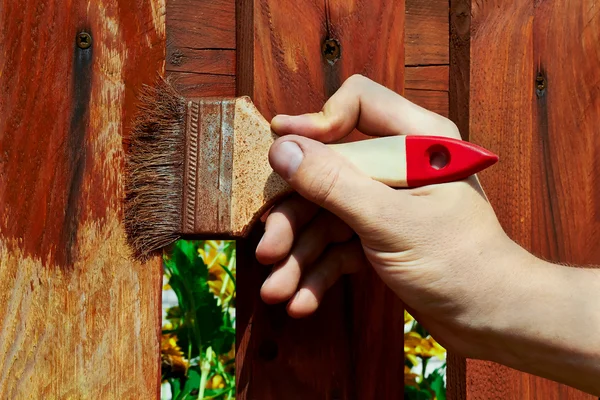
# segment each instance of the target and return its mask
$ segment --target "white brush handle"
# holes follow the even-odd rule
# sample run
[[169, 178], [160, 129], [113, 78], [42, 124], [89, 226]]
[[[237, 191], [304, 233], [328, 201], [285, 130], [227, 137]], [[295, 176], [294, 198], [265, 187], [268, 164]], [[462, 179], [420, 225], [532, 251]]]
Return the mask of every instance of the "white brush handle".
[[373, 179], [392, 187], [407, 187], [406, 136], [390, 136], [347, 143], [327, 145], [332, 149], [346, 158], [360, 170]]

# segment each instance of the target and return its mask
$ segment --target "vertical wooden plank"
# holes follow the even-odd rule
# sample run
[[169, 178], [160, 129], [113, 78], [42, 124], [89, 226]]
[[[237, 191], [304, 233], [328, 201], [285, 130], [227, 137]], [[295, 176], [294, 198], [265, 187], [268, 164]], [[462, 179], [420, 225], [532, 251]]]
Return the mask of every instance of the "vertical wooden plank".
[[[403, 397], [403, 350], [401, 337], [403, 333], [403, 311], [398, 299], [369, 271], [339, 283], [331, 290], [319, 311], [313, 317], [295, 321], [285, 315], [285, 305], [267, 307], [259, 298], [259, 289], [269, 270], [255, 263], [238, 269], [240, 285], [238, 292], [238, 347], [237, 360], [239, 395], [241, 399], [310, 399], [399, 398]], [[399, 92], [403, 92], [404, 38], [404, 1], [369, 1], [281, 2], [273, 0], [256, 0], [252, 2], [238, 1], [238, 94], [251, 96], [261, 112], [269, 119], [278, 113], [294, 114], [319, 110], [330, 95], [352, 74], [361, 73]], [[326, 38], [336, 39], [341, 46], [341, 57], [332, 64], [324, 59], [320, 49]], [[254, 250], [262, 231], [260, 226], [253, 231], [253, 237], [244, 243], [246, 250], [244, 261], [254, 260]]]
[[[595, 39], [600, 33], [600, 4], [596, 1], [573, 2], [558, 0], [540, 2], [514, 0], [509, 2], [489, 1], [473, 3], [472, 20], [470, 90], [470, 139], [498, 153], [502, 161], [498, 166], [481, 174], [482, 182], [508, 234], [535, 254], [554, 261], [578, 264], [600, 264], [600, 256], [597, 244], [600, 239], [598, 208], [599, 188], [595, 172], [597, 165], [597, 151], [600, 145], [596, 129], [600, 116], [599, 80], [600, 76], [600, 48]], [[468, 360], [466, 364], [466, 395], [474, 399], [590, 399], [595, 398], [562, 385], [493, 364]]]
[[[47, 1], [0, 2], [0, 228], [0, 387], [0, 398], [152, 398], [158, 396], [160, 375], [159, 359], [161, 264], [157, 258], [144, 265], [134, 261], [126, 244], [122, 217], [124, 140], [134, 111], [136, 94], [142, 83], [151, 83], [164, 65], [164, 3], [160, 0], [124, 4], [115, 0], [69, 2]], [[76, 35], [83, 29], [91, 34], [91, 46], [82, 50], [76, 43]]]
[[[456, 124], [463, 139], [470, 140], [469, 128], [470, 104], [470, 81], [471, 19], [471, 0], [449, 0], [450, 11], [449, 18], [450, 37], [449, 46], [449, 109], [448, 118]], [[446, 376], [447, 388], [447, 398], [453, 400], [466, 398], [466, 359], [448, 351]]]
[[449, 94], [449, 117], [457, 126], [463, 138], [468, 141], [469, 135], [469, 114], [470, 62], [471, 17], [471, 0], [450, 0], [450, 14], [449, 18], [450, 26], [449, 59], [450, 63]]

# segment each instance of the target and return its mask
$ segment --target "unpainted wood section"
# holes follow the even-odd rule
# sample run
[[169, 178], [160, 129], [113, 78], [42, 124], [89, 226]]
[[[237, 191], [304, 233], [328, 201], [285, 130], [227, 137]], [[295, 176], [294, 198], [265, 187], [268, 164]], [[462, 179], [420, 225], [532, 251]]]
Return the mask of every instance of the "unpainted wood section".
[[[600, 144], [596, 127], [600, 117], [600, 84], [600, 48], [595, 39], [600, 33], [600, 13], [593, 11], [599, 7], [597, 2], [549, 1], [538, 3], [516, 0], [512, 1], [482, 1], [473, 4], [472, 20], [470, 94], [470, 139], [500, 155], [499, 165], [480, 174], [483, 185], [508, 235], [537, 255], [558, 262], [599, 265], [600, 256], [597, 244], [600, 239], [598, 204], [597, 155]], [[593, 397], [559, 384], [493, 364], [468, 360], [466, 366], [467, 398], [479, 399], [589, 399]], [[536, 78], [539, 73], [545, 79], [542, 88], [538, 90]]]
[[[0, 207], [0, 286], [0, 397], [53, 399], [72, 398], [155, 398], [159, 391], [160, 369], [159, 353], [161, 265], [157, 258], [144, 265], [134, 261], [127, 246], [122, 221], [124, 140], [136, 107], [136, 96], [143, 83], [151, 83], [163, 69], [165, 49], [164, 4], [161, 0], [123, 4], [115, 0], [93, 1], [0, 2]], [[84, 29], [92, 35], [92, 46], [81, 50], [76, 44], [76, 34]]]
[[[270, 269], [251, 262], [263, 227], [258, 225], [251, 234], [251, 238], [243, 243], [246, 253], [239, 261], [249, 263], [238, 269], [238, 279], [245, 284], [238, 287], [238, 336], [237, 363], [239, 399], [310, 399], [401, 398], [403, 394], [403, 345], [403, 313], [401, 303], [370, 270], [339, 282], [331, 289], [317, 313], [309, 318], [295, 321], [285, 314], [285, 305], [266, 306], [259, 297], [260, 286]], [[238, 63], [244, 67], [238, 76], [238, 94], [251, 96], [261, 113], [269, 120], [278, 113], [295, 114], [320, 110], [327, 98], [336, 91], [344, 80], [355, 73], [364, 74], [398, 92], [403, 92], [404, 43], [404, 1], [329, 1], [329, 22], [326, 18], [325, 2], [282, 2], [274, 0], [255, 0], [252, 10], [242, 0], [238, 5], [239, 15], [238, 50]], [[321, 56], [322, 41], [329, 36], [341, 44], [341, 58], [332, 65]]]
[[191, 97], [224, 96], [235, 96], [235, 51], [236, 47], [235, 0], [167, 0], [167, 24], [167, 43], [166, 70], [177, 90], [183, 95]]
[[406, 0], [406, 13], [405, 62], [407, 66], [447, 65], [449, 62], [449, 50], [448, 46], [449, 38], [449, 8], [448, 0]]

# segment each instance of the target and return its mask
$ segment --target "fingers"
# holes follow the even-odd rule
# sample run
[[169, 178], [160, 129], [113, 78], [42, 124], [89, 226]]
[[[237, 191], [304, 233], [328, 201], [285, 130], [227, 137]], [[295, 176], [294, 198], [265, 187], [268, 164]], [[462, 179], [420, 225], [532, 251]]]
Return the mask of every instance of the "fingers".
[[274, 171], [284, 178], [299, 194], [308, 200], [327, 209], [342, 219], [357, 233], [361, 236], [366, 236], [380, 225], [382, 220], [389, 211], [397, 208], [398, 196], [407, 197], [408, 193], [401, 191], [396, 191], [385, 185], [370, 178], [359, 170], [352, 164], [336, 152], [319, 142], [308, 138], [297, 136], [289, 136], [279, 139], [272, 145], [269, 155], [269, 160]]
[[279, 115], [274, 117], [271, 122], [272, 129], [279, 135], [297, 134], [319, 140], [327, 143], [339, 140], [347, 135], [356, 128], [367, 135], [378, 136], [403, 135], [430, 135], [460, 138], [460, 134], [454, 124], [449, 120], [411, 102], [394, 92], [360, 75], [354, 75], [346, 80], [340, 88], [326, 103], [321, 112], [296, 116]]
[[349, 240], [353, 234], [352, 230], [339, 219], [325, 211], [318, 215], [300, 234], [290, 254], [282, 262], [275, 265], [272, 273], [267, 279], [261, 289], [261, 295], [264, 301], [271, 304], [288, 300], [296, 291], [303, 271], [316, 261], [330, 243], [336, 243]]
[[369, 264], [364, 255], [360, 241], [357, 239], [335, 246], [324, 255], [305, 275], [296, 294], [288, 304], [287, 309], [289, 315], [295, 318], [302, 318], [314, 313], [320, 304], [327, 290], [344, 274], [355, 273]]
[[294, 194], [273, 209], [267, 218], [265, 225], [265, 232], [256, 250], [256, 257], [259, 262], [265, 265], [270, 265], [280, 261], [287, 256], [291, 249], [298, 231], [302, 228], [317, 215], [319, 208], [317, 205], [307, 200], [296, 194]]

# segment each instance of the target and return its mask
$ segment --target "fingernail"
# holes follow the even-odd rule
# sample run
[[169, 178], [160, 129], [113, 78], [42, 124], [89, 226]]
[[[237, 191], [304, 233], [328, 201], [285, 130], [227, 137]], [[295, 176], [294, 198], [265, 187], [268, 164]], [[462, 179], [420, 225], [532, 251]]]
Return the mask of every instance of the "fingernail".
[[293, 301], [298, 301], [302, 296], [302, 291], [300, 290], [297, 292], [296, 293], [293, 298]]
[[280, 130], [285, 128], [290, 119], [290, 116], [285, 114], [279, 114], [274, 117], [271, 121], [271, 127], [276, 131]]
[[299, 146], [295, 142], [289, 141], [285, 141], [278, 146], [277, 151], [273, 153], [272, 165], [273, 169], [285, 179], [289, 179], [297, 170], [302, 162], [303, 158], [303, 153]]

